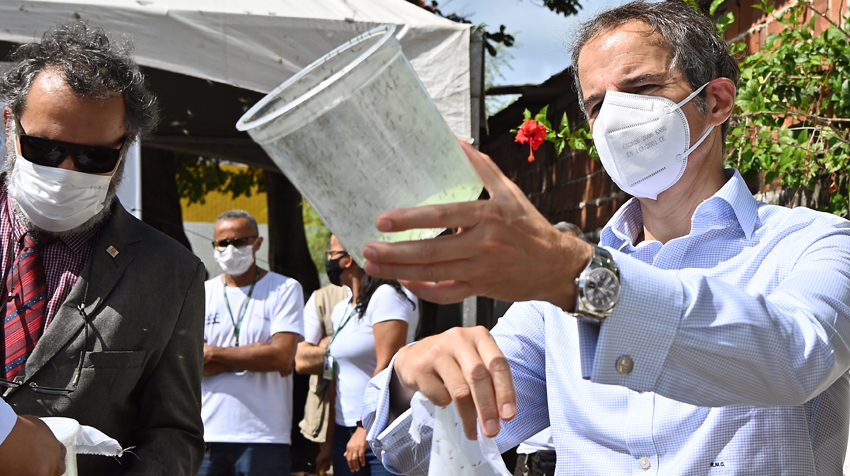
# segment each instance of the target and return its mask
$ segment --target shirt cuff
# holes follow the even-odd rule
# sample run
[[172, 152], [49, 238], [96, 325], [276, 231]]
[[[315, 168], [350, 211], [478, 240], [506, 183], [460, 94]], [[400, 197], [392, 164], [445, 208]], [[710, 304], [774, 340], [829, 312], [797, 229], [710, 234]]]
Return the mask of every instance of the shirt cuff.
[[611, 314], [600, 326], [579, 321], [580, 353], [583, 377], [597, 383], [619, 385], [638, 391], [653, 391], [675, 336], [684, 311], [684, 290], [681, 281], [671, 272], [659, 269], [623, 254], [611, 248], [606, 248], [611, 252], [619, 270], [621, 283], [619, 300]]
[[389, 388], [395, 361], [397, 354], [392, 359], [387, 368], [382, 371], [372, 378], [368, 384], [364, 393], [364, 397], [362, 411], [362, 421], [367, 434], [367, 440], [371, 441], [376, 441], [378, 436], [389, 424], [390, 400]]
[[2, 444], [11, 432], [17, 421], [17, 416], [13, 409], [4, 401], [0, 400], [0, 444]]

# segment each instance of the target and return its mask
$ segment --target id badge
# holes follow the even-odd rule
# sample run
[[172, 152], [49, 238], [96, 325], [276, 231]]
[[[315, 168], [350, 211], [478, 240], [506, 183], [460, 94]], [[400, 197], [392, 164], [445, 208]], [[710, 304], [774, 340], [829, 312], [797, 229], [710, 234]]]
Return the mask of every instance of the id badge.
[[334, 376], [334, 359], [331, 355], [325, 354], [323, 361], [323, 368], [322, 377], [326, 380], [333, 380]]

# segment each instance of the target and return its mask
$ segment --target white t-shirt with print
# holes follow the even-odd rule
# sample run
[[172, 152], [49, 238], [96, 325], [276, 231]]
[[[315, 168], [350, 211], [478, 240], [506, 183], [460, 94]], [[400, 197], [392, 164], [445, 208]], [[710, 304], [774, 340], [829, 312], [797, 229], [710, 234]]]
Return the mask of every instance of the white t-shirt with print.
[[[267, 372], [237, 371], [202, 377], [202, 417], [204, 424], [204, 439], [208, 442], [266, 443], [290, 444], [292, 419], [292, 375], [282, 378], [277, 371]], [[240, 326], [239, 346], [262, 342], [272, 342], [273, 334], [287, 332], [304, 336], [302, 286], [293, 279], [271, 272], [257, 281]], [[224, 287], [221, 275], [205, 282], [206, 302], [204, 337], [208, 344], [221, 347], [232, 347], [236, 345], [233, 320], [239, 322], [250, 287]], [[232, 318], [224, 298], [225, 288]]]
[[337, 396], [335, 404], [335, 420], [337, 424], [352, 428], [360, 418], [364, 391], [375, 370], [377, 359], [373, 324], [391, 320], [401, 320], [408, 323], [406, 342], [413, 342], [419, 319], [418, 298], [404, 287], [404, 297], [389, 285], [382, 285], [376, 289], [362, 318], [358, 316], [348, 300], [341, 301], [333, 309], [331, 320], [335, 331], [344, 322], [349, 313], [355, 313], [340, 330], [330, 346], [330, 353], [334, 357], [337, 368]]

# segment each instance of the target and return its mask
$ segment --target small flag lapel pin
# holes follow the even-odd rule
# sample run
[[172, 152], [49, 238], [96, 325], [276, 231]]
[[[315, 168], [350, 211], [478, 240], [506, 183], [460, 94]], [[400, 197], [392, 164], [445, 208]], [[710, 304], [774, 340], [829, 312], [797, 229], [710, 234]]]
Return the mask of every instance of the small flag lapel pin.
[[111, 257], [115, 258], [119, 252], [114, 246], [109, 246], [106, 251], [110, 254]]

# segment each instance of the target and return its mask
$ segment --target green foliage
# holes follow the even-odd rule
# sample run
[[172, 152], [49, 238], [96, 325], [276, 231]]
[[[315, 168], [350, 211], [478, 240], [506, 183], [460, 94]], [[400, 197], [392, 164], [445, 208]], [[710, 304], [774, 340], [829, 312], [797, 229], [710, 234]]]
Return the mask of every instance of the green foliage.
[[[546, 141], [554, 143], [556, 154], [559, 157], [568, 145], [573, 151], [585, 151], [593, 158], [597, 160], [600, 159], [592, 140], [592, 133], [588, 124], [585, 120], [583, 126], [571, 131], [568, 116], [564, 112], [558, 129], [554, 128], [547, 117], [549, 105], [545, 105], [533, 118], [531, 113], [528, 109], [524, 110], [523, 117], [523, 122], [533, 119], [538, 123], [546, 126], [547, 132]], [[511, 133], [517, 133], [518, 129], [512, 129]]]
[[[500, 25], [499, 29], [495, 31], [486, 31], [486, 25], [480, 25], [477, 27], [482, 29], [484, 34], [484, 44], [485, 48], [492, 57], [498, 55], [498, 46], [502, 46], [510, 47], [514, 45], [515, 37], [511, 34], [507, 33], [505, 25]], [[554, 12], [565, 16], [576, 15], [581, 8], [579, 0], [539, 0], [544, 7]], [[455, 22], [469, 24], [473, 23], [466, 16], [455, 13], [444, 13], [438, 7], [438, 1], [432, 0], [427, 4], [424, 0], [405, 0], [408, 2], [425, 9], [435, 14]]]
[[214, 191], [231, 194], [234, 199], [242, 195], [250, 197], [254, 191], [261, 193], [265, 191], [262, 169], [250, 167], [236, 171], [228, 171], [221, 168], [221, 159], [201, 157], [182, 153], [175, 153], [176, 177], [179, 197], [187, 199], [190, 205], [195, 203], [204, 204], [206, 195]]
[[[846, 218], [850, 212], [850, 104], [850, 31], [830, 21], [830, 27], [821, 34], [814, 34], [816, 16], [827, 17], [808, 2], [801, 1], [776, 20], [780, 23], [780, 32], [768, 35], [764, 49], [745, 57], [741, 63], [741, 77], [736, 102], [738, 108], [731, 118], [726, 141], [727, 165], [738, 168], [745, 177], [753, 177], [763, 172], [766, 184], [778, 178], [785, 189], [804, 188], [814, 190], [818, 184], [825, 185], [830, 197], [820, 208]], [[560, 154], [564, 140], [571, 149], [588, 151], [594, 158], [598, 158], [588, 124], [571, 132], [564, 118], [558, 131], [553, 131], [545, 117], [547, 106], [534, 119], [546, 124], [550, 132], [546, 139], [554, 143]], [[729, 13], [717, 18], [718, 27], [722, 32], [734, 19]], [[754, 7], [769, 15], [773, 14], [774, 6], [767, 0]], [[747, 45], [740, 43], [729, 46], [733, 55], [744, 51]], [[714, 13], [724, 0], [715, 0], [710, 7], [710, 13]], [[533, 118], [526, 109], [524, 119]]]
[[[827, 184], [830, 196], [823, 209], [842, 216], [848, 216], [848, 201], [847, 178], [850, 172], [850, 78], [850, 32], [833, 23], [826, 31], [818, 35], [814, 33], [815, 18], [823, 15], [806, 2], [800, 2], [777, 20], [781, 24], [780, 32], [768, 35], [764, 49], [745, 57], [741, 64], [741, 78], [736, 103], [738, 110], [732, 117], [726, 143], [728, 164], [738, 168], [745, 176], [764, 171], [766, 184], [780, 177], [783, 188], [814, 188], [818, 182]], [[771, 15], [774, 7], [765, 0], [756, 7]]]
[[311, 258], [321, 276], [325, 273], [325, 262], [326, 258], [325, 253], [330, 247], [330, 240], [331, 232], [319, 217], [307, 200], [302, 200], [303, 220], [305, 233]]

